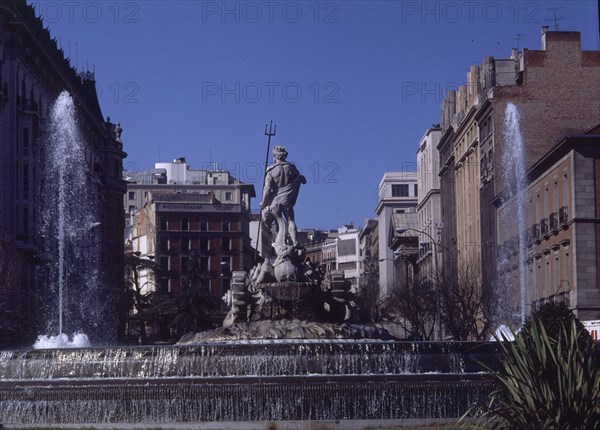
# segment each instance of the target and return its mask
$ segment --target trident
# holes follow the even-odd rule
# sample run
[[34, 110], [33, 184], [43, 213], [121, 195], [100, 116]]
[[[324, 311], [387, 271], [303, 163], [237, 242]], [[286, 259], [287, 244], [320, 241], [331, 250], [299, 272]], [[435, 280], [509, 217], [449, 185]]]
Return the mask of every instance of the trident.
[[[263, 179], [263, 185], [262, 189], [264, 190], [266, 179], [268, 164], [270, 149], [271, 137], [276, 135], [276, 124], [273, 128], [272, 120], [270, 123], [265, 125], [265, 130], [264, 135], [268, 136], [267, 148], [266, 155], [264, 172]], [[262, 252], [261, 234], [263, 225], [262, 214], [262, 208], [259, 217], [256, 249], [255, 256], [255, 260], [257, 260], [257, 257], [259, 246]]]

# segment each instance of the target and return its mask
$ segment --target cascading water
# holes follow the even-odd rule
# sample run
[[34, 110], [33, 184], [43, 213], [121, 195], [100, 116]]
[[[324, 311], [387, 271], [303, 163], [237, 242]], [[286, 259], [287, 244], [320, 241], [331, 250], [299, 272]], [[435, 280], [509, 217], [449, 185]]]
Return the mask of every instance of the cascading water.
[[[490, 343], [458, 342], [449, 343], [347, 340], [225, 342], [188, 346], [120, 347], [56, 350], [0, 351], [0, 422], [7, 424], [143, 423], [147, 424], [217, 422], [326, 420], [439, 419], [457, 418], [487, 402], [494, 383], [483, 367], [498, 369], [500, 364], [497, 345]], [[360, 427], [349, 422], [339, 428]], [[257, 424], [251, 428], [267, 428]]]
[[35, 346], [40, 348], [78, 346], [90, 346], [86, 335], [74, 336], [74, 341], [70, 341], [64, 331], [72, 333], [81, 332], [93, 333], [99, 317], [100, 266], [98, 217], [98, 199], [90, 167], [92, 156], [86, 149], [76, 118], [76, 111], [73, 100], [67, 92], [63, 90], [51, 108], [48, 138], [42, 148], [41, 196], [44, 210], [40, 215], [41, 259], [40, 284], [44, 286], [40, 294], [43, 304], [43, 321], [40, 328], [58, 336], [40, 336]]
[[[505, 148], [502, 159], [504, 172], [503, 190], [513, 196], [517, 212], [507, 211], [499, 220], [499, 227], [504, 231], [516, 233], [518, 249], [517, 253], [518, 263], [518, 282], [520, 297], [520, 313], [519, 317], [521, 326], [525, 323], [526, 311], [526, 270], [525, 266], [526, 244], [526, 225], [525, 204], [527, 198], [525, 176], [526, 168], [524, 143], [520, 128], [520, 116], [517, 106], [509, 102], [505, 108], [504, 129]], [[511, 227], [516, 223], [516, 232]], [[501, 255], [500, 259], [507, 257]]]

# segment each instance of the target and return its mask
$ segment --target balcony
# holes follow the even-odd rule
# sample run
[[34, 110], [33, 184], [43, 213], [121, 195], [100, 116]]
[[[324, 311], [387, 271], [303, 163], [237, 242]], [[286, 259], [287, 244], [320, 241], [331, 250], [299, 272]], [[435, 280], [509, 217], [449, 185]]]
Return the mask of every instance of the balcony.
[[550, 214], [549, 221], [549, 227], [551, 232], [553, 232], [557, 230], [558, 226], [558, 213], [556, 212], [554, 212]]
[[565, 226], [568, 222], [568, 206], [564, 206], [559, 209], [558, 216], [558, 220], [559, 226]]
[[533, 224], [531, 227], [530, 238], [532, 242], [535, 241], [539, 241], [540, 235], [539, 225], [537, 224]]
[[549, 227], [548, 218], [543, 218], [540, 223], [540, 235], [545, 238], [548, 238], [549, 236]]

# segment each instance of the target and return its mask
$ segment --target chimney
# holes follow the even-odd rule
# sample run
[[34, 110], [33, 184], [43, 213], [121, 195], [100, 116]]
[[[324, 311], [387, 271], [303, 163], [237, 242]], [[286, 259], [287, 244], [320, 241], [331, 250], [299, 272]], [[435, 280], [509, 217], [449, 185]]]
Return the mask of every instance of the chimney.
[[518, 49], [516, 48], [512, 48], [511, 52], [511, 56], [510, 58], [514, 60], [516, 60], [518, 55]]
[[541, 31], [541, 49], [545, 51], [546, 49], [546, 33], [548, 32], [549, 28], [549, 26], [542, 26]]

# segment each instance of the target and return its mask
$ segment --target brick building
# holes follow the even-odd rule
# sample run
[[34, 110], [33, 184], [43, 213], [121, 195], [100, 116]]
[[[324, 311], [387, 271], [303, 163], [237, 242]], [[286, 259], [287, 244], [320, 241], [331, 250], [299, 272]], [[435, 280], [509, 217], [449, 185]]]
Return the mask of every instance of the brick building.
[[[455, 92], [449, 92], [442, 106], [442, 136], [439, 143], [442, 210], [444, 221], [442, 244], [455, 254], [459, 264], [476, 264], [481, 267], [483, 284], [490, 288], [501, 281], [497, 277], [497, 246], [504, 241], [500, 236], [506, 227], [499, 224], [496, 209], [492, 202], [505, 188], [503, 162], [508, 146], [504, 140], [503, 127], [505, 112], [508, 103], [514, 103], [520, 114], [521, 130], [525, 143], [525, 159], [527, 168], [531, 167], [549, 152], [553, 146], [565, 136], [574, 135], [594, 125], [600, 116], [600, 51], [581, 51], [579, 32], [548, 31], [547, 27], [542, 27], [542, 50], [514, 50], [510, 58], [505, 59], [485, 58], [482, 66], [472, 66], [467, 76], [467, 83]], [[444, 266], [448, 271], [455, 266], [444, 257]]]
[[[251, 246], [250, 229], [250, 202], [255, 193], [253, 185], [241, 182], [225, 171], [212, 172], [191, 169], [182, 158], [170, 163], [157, 164], [157, 168], [144, 172], [124, 172], [128, 188], [126, 200], [129, 204], [130, 224], [126, 232], [132, 246], [132, 252], [139, 253], [139, 257], [153, 259], [162, 268], [162, 275], [157, 280], [151, 272], [143, 274], [149, 285], [147, 292], [155, 291], [174, 297], [179, 295], [186, 276], [187, 265], [191, 258], [195, 258], [201, 273], [202, 285], [219, 304], [229, 288], [233, 271], [248, 271], [256, 264], [256, 250]], [[223, 305], [220, 310], [214, 312], [212, 318], [213, 324], [220, 324], [228, 309]], [[189, 177], [176, 179], [173, 169], [181, 169]], [[150, 335], [159, 331], [166, 333], [165, 327], [147, 330]]]

